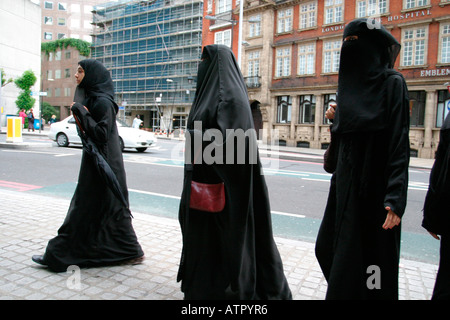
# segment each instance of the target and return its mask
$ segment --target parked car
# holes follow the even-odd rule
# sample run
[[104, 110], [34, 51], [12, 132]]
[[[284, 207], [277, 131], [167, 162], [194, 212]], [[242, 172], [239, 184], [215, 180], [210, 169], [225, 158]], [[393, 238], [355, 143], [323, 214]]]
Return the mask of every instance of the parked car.
[[[126, 148], [134, 148], [139, 152], [144, 152], [148, 147], [156, 145], [157, 139], [154, 133], [133, 128], [122, 121], [117, 119], [117, 124], [122, 152]], [[75, 119], [71, 115], [63, 120], [56, 122], [51, 125], [48, 137], [57, 143], [58, 146], [62, 147], [66, 147], [70, 144], [79, 145], [83, 144], [77, 132]]]

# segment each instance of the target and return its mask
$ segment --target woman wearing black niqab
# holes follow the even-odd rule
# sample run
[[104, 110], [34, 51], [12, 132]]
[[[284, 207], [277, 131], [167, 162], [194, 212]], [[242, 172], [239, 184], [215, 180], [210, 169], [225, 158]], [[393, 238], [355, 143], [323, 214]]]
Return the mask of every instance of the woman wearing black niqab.
[[[65, 219], [58, 231], [58, 235], [49, 241], [44, 256], [32, 256], [35, 262], [48, 266], [51, 271], [64, 272], [71, 264], [80, 267], [93, 267], [123, 263], [137, 263], [142, 261], [144, 254], [138, 241], [132, 226], [130, 212], [111, 191], [101, 177], [92, 156], [83, 149], [82, 159], [79, 174], [78, 183]], [[78, 118], [82, 127], [86, 133], [95, 143], [101, 154], [108, 163], [118, 180], [123, 194], [128, 201], [128, 194], [126, 178], [116, 122], [117, 104], [113, 101], [114, 89], [112, 80], [109, 72], [100, 62], [93, 59], [87, 59], [79, 62], [76, 77], [78, 84], [75, 96], [76, 102], [72, 106], [71, 110]]]
[[[255, 132], [245, 84], [232, 52], [228, 47], [221, 45], [211, 45], [205, 47], [202, 54], [202, 61], [199, 65], [196, 96], [188, 118], [187, 129], [190, 134], [187, 138], [186, 152], [185, 176], [179, 215], [179, 219], [183, 236], [183, 248], [177, 281], [182, 281], [181, 288], [187, 299], [291, 299], [291, 293], [283, 269], [281, 258], [273, 238], [268, 192], [258, 155], [254, 153], [252, 162], [251, 145], [256, 146], [256, 135], [248, 134], [243, 148], [238, 148], [238, 143], [231, 145], [230, 133], [243, 132]], [[190, 180], [203, 183], [212, 184], [223, 182], [225, 187], [225, 207], [219, 212], [209, 212], [191, 208]], [[239, 152], [246, 152], [245, 161], [239, 163], [235, 160]], [[217, 158], [212, 163], [206, 158], [209, 154]], [[234, 151], [233, 161], [225, 160]], [[218, 140], [209, 139], [208, 131]], [[215, 153], [210, 150], [215, 142]], [[223, 154], [219, 150], [220, 146], [224, 147]]]
[[398, 269], [400, 245], [400, 220], [405, 210], [407, 195], [409, 155], [409, 104], [406, 84], [401, 74], [393, 70], [394, 63], [401, 46], [382, 25], [376, 26], [366, 19], [358, 19], [349, 23], [344, 31], [339, 72], [337, 108], [332, 129], [334, 142], [338, 143], [337, 166], [331, 180], [329, 196], [323, 219], [316, 242], [316, 255], [328, 284], [326, 299], [398, 299]]

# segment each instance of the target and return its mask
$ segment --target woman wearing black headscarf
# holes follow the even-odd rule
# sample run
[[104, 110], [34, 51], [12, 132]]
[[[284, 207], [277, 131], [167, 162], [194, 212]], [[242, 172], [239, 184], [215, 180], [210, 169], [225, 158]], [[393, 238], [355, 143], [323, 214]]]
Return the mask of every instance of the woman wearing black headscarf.
[[323, 219], [316, 242], [316, 255], [323, 272], [328, 282], [327, 299], [398, 299], [398, 268], [400, 244], [400, 220], [405, 210], [407, 194], [409, 155], [409, 104], [406, 84], [402, 75], [392, 69], [401, 46], [388, 31], [380, 25], [376, 26], [366, 19], [358, 19], [349, 23], [344, 31], [339, 73], [337, 106], [332, 131], [338, 143], [337, 166], [332, 178], [329, 196]]
[[449, 212], [450, 186], [450, 114], [448, 114], [445, 119], [440, 131], [440, 138], [433, 167], [430, 176], [429, 188], [426, 196], [424, 205], [422, 226], [436, 239], [441, 241], [440, 248], [440, 262], [432, 297], [433, 300], [450, 300], [450, 216]]
[[[123, 263], [137, 263], [143, 260], [143, 253], [132, 226], [130, 212], [111, 191], [101, 177], [92, 156], [83, 149], [82, 158], [77, 186], [64, 222], [58, 231], [58, 235], [50, 240], [43, 256], [33, 256], [33, 261], [47, 266], [52, 270], [58, 272], [66, 271], [68, 266], [73, 265], [80, 267], [92, 267]], [[71, 109], [74, 115], [78, 118], [83, 129], [86, 133], [95, 143], [101, 154], [108, 163], [120, 184], [122, 193], [128, 201], [128, 194], [126, 178], [116, 122], [117, 105], [114, 101], [114, 87], [109, 71], [98, 61], [91, 59], [87, 59], [79, 62], [75, 77], [78, 84], [73, 105]]]
[[[186, 299], [291, 299], [291, 293], [283, 271], [282, 261], [273, 238], [268, 192], [257, 152], [255, 132], [245, 84], [232, 52], [228, 47], [221, 45], [211, 45], [204, 48], [198, 74], [196, 96], [191, 109], [187, 124], [186, 160], [184, 185], [180, 207], [179, 218], [183, 236], [183, 248], [178, 277]], [[210, 212], [192, 206], [191, 181], [209, 184], [219, 184], [223, 182], [225, 190], [225, 207], [218, 212]], [[240, 142], [234, 140], [233, 133], [237, 136], [244, 132], [248, 135]], [[238, 162], [242, 155], [246, 159]]]

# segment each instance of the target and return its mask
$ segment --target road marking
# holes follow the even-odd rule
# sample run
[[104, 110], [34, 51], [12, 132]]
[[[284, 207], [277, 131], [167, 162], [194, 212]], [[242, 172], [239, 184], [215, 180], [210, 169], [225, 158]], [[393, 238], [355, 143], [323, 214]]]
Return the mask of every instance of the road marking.
[[[180, 196], [176, 196], [159, 193], [144, 191], [143, 190], [131, 189], [127, 189], [131, 192], [156, 196], [161, 197], [170, 198], [180, 200], [181, 198]], [[290, 213], [277, 211], [271, 211], [272, 214], [287, 216], [289, 216], [299, 218], [306, 218], [306, 216], [304, 215]]]
[[169, 198], [178, 199], [178, 200], [182, 198], [179, 196], [175, 196], [164, 194], [152, 192], [145, 191], [134, 189], [129, 189], [131, 188], [127, 189], [132, 192], [157, 196]]
[[27, 191], [42, 188], [42, 186], [39, 186], [26, 184], [14, 182], [0, 180], [0, 186], [3, 187], [15, 189], [17, 191]]
[[271, 211], [272, 214], [282, 215], [285, 216], [289, 216], [299, 218], [306, 218], [306, 216], [305, 215], [289, 213], [277, 211]]
[[26, 153], [41, 154], [52, 155], [56, 157], [71, 156], [76, 155], [74, 154], [65, 154], [49, 152], [39, 151], [21, 150], [16, 150], [4, 149], [3, 152], [11, 152], [22, 153]]

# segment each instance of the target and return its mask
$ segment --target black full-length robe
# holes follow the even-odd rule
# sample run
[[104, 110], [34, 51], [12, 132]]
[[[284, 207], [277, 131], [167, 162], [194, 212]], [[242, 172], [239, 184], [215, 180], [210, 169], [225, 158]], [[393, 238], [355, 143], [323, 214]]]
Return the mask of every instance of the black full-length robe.
[[434, 164], [431, 171], [428, 191], [424, 203], [422, 226], [427, 230], [435, 234], [440, 235], [441, 246], [440, 251], [440, 259], [438, 272], [434, 289], [432, 299], [441, 299], [450, 300], [450, 207], [449, 203], [450, 195], [450, 117], [448, 114], [440, 131], [440, 138], [437, 150]]
[[[186, 145], [187, 152], [184, 184], [180, 206], [179, 219], [183, 235], [183, 250], [179, 270], [178, 281], [182, 281], [181, 288], [185, 295], [185, 299], [291, 299], [291, 293], [283, 269], [282, 261], [273, 237], [268, 192], [257, 152], [255, 132], [245, 84], [233, 54], [228, 47], [220, 45], [205, 46], [202, 57], [203, 61], [199, 67], [196, 96], [188, 119], [187, 130], [191, 133]], [[208, 184], [224, 182], [226, 199], [225, 208], [219, 213], [206, 212], [189, 208], [189, 194], [190, 186], [188, 177], [193, 164], [192, 180]], [[230, 133], [239, 135], [238, 131], [247, 133], [247, 138], [232, 145]], [[242, 152], [245, 152], [244, 161], [239, 162]]]
[[405, 210], [407, 194], [409, 155], [409, 105], [406, 85], [402, 75], [391, 69], [398, 50], [389, 50], [399, 46], [385, 29], [368, 29], [364, 19], [349, 24], [344, 31], [344, 38], [350, 35], [359, 35], [358, 40], [344, 42], [341, 55], [336, 115], [332, 129], [338, 143], [337, 166], [331, 180], [328, 200], [323, 219], [316, 242], [316, 255], [328, 284], [326, 299], [398, 299], [398, 266], [400, 254], [400, 225], [386, 231], [382, 227], [388, 212], [384, 207], [390, 207], [393, 212], [401, 218]]
[[[65, 272], [68, 266], [89, 267], [113, 264], [143, 256], [143, 252], [133, 229], [129, 212], [103, 181], [93, 160], [89, 154], [83, 150], [77, 186], [65, 219], [58, 231], [58, 235], [49, 241], [44, 256], [45, 262], [52, 271]], [[76, 103], [71, 109], [79, 118], [84, 129], [89, 137], [94, 140], [99, 150], [113, 170], [122, 188], [122, 192], [128, 200], [128, 193], [124, 166], [116, 123], [117, 106], [113, 100], [113, 85], [108, 71], [97, 61], [89, 59], [79, 63], [85, 71], [85, 77], [78, 87], [85, 95], [82, 104], [86, 106], [89, 112], [80, 103]]]

